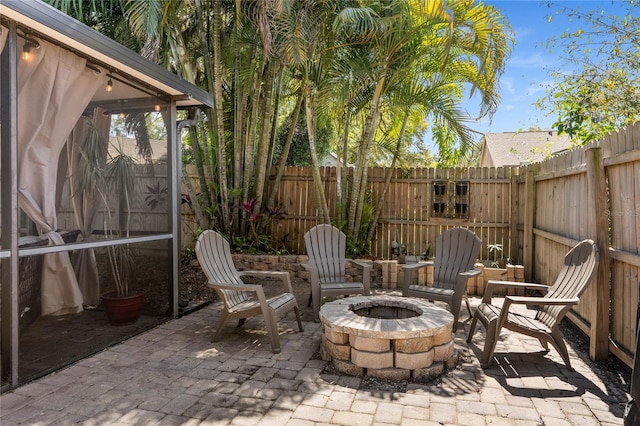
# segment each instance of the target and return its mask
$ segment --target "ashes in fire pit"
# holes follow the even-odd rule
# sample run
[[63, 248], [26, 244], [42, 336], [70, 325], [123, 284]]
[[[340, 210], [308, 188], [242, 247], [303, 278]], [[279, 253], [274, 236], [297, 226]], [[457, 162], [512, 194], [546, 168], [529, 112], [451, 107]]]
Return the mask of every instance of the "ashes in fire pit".
[[447, 365], [453, 366], [458, 362], [452, 338], [453, 314], [423, 299], [382, 295], [349, 297], [326, 303], [321, 307], [320, 318], [323, 325], [323, 333], [321, 351], [323, 359], [332, 363], [340, 373], [356, 376], [367, 376], [392, 380], [401, 380], [430, 381], [443, 373]]

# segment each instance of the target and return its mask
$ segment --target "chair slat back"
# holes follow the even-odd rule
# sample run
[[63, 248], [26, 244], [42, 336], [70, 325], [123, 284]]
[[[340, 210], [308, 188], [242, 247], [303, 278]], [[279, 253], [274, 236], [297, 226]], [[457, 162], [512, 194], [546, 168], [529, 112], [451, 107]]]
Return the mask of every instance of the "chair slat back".
[[346, 236], [337, 228], [328, 224], [319, 224], [310, 229], [304, 236], [307, 254], [309, 258], [309, 262], [315, 264], [318, 270], [319, 278], [320, 283], [345, 282], [346, 264]]
[[[198, 238], [195, 249], [198, 260], [210, 284], [229, 284], [241, 286], [244, 284], [233, 263], [229, 243], [217, 232], [210, 230], [205, 230]], [[239, 290], [216, 289], [224, 301], [228, 308], [232, 308], [238, 304], [248, 300], [247, 293]]]
[[[592, 240], [583, 240], [569, 251], [565, 256], [563, 265], [554, 283], [549, 289], [545, 297], [562, 299], [567, 298], [579, 298], [584, 292], [591, 281], [597, 267], [599, 256], [597, 247]], [[564, 314], [571, 308], [561, 305], [546, 305], [537, 315], [537, 319], [546, 325], [551, 328], [564, 317]]]
[[459, 273], [472, 269], [478, 257], [481, 243], [480, 239], [469, 229], [456, 227], [448, 230], [440, 234], [436, 239], [436, 247], [434, 263], [434, 287], [453, 289], [453, 285], [456, 277]]

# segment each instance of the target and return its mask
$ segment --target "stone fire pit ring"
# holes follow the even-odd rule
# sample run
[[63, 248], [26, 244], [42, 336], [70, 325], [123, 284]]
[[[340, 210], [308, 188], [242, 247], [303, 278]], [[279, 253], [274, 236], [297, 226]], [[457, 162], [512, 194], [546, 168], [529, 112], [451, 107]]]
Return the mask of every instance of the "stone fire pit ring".
[[349, 297], [326, 303], [320, 308], [320, 318], [323, 328], [321, 353], [324, 360], [332, 363], [336, 370], [344, 374], [355, 376], [367, 376], [391, 380], [410, 379], [417, 381], [430, 381], [442, 374], [446, 368], [454, 368], [458, 359], [452, 336], [453, 322], [453, 315], [445, 309], [439, 307], [425, 299], [413, 298], [385, 295]]

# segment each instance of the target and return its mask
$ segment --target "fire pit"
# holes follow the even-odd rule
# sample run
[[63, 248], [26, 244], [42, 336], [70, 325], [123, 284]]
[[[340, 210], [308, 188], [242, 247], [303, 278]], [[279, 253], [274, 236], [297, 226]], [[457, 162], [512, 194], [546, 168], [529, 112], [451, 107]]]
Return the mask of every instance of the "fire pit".
[[333, 366], [341, 373], [354, 376], [367, 376], [391, 380], [410, 379], [417, 381], [429, 381], [443, 373], [446, 366], [454, 367], [457, 362], [457, 355], [452, 338], [453, 314], [423, 299], [392, 296], [356, 296], [325, 303], [321, 308], [320, 317], [323, 327], [321, 353], [324, 360], [332, 362]]

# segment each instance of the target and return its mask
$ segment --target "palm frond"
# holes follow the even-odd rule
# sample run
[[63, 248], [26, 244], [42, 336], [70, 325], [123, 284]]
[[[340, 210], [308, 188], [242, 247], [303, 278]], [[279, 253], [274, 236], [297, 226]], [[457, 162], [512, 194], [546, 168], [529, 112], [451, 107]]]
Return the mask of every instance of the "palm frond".
[[161, 0], [124, 0], [126, 15], [132, 30], [140, 39], [152, 38], [156, 36], [159, 32], [163, 14], [165, 3], [171, 3]]

